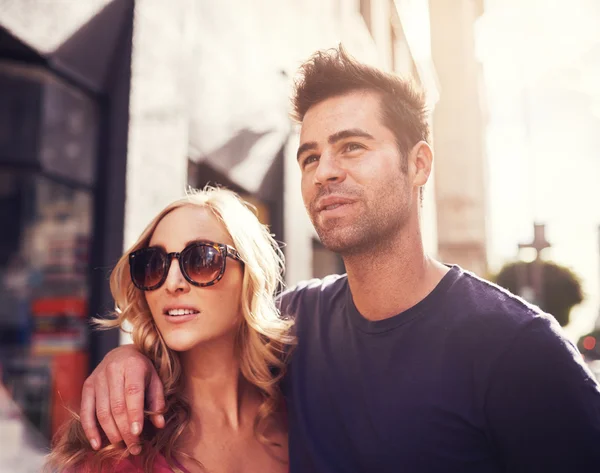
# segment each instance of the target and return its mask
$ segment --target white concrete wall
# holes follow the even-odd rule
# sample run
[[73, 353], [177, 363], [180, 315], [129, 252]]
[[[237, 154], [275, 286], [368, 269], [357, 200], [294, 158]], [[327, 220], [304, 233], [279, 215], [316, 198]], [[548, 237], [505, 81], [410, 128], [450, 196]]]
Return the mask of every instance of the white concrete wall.
[[188, 119], [187, 101], [190, 85], [188, 81], [190, 30], [193, 26], [186, 22], [186, 7], [191, 2], [184, 0], [178, 0], [179, 8], [174, 8], [171, 3], [155, 0], [137, 0], [134, 15], [131, 86], [124, 235], [124, 247], [129, 247], [138, 237], [148, 223], [165, 205], [183, 195], [187, 181]]
[[484, 277], [487, 272], [487, 232], [486, 228], [487, 192], [486, 156], [484, 143], [485, 117], [481, 87], [481, 70], [475, 56], [474, 23], [479, 13], [477, 4], [471, 0], [430, 0], [433, 56], [441, 90], [441, 98], [435, 109], [433, 123], [436, 164], [435, 190], [437, 195], [437, 221], [440, 259], [449, 263], [456, 263]]
[[[316, 50], [335, 46], [341, 41], [349, 52], [360, 60], [390, 70], [391, 60], [390, 12], [397, 7], [406, 36], [401, 46], [412, 56], [419, 72], [419, 80], [426, 88], [433, 106], [438, 93], [429, 52], [429, 20], [426, 0], [371, 0], [372, 35], [368, 30], [359, 10], [359, 0], [258, 0], [251, 2], [243, 0], [223, 0], [216, 6], [208, 1], [188, 0], [136, 0], [134, 20], [124, 239], [125, 248], [131, 245], [154, 215], [170, 201], [182, 195], [187, 181], [187, 166], [190, 118], [188, 108], [195, 87], [210, 86], [208, 80], [198, 84], [192, 80], [195, 61], [202, 61], [195, 54], [203, 32], [197, 25], [198, 15], [212, 15], [213, 23], [204, 18], [204, 28], [212, 24], [216, 31], [225, 28], [231, 34], [220, 34], [223, 44], [214, 44], [216, 58], [231, 63], [231, 52], [244, 55], [246, 63], [257, 61], [268, 75], [281, 69], [289, 75], [289, 86], [298, 66]], [[43, 53], [51, 51], [107, 4], [110, 0], [88, 0], [79, 2], [38, 0], [33, 9], [30, 2], [0, 2], [0, 23]], [[299, 172], [296, 161], [297, 134], [293, 134], [285, 151], [285, 230], [287, 242], [287, 282], [291, 284], [312, 276], [312, 238], [316, 236], [301, 201]], [[434, 188], [428, 185], [423, 219], [428, 250], [436, 251]], [[224, 67], [229, 79], [250, 80], [250, 68]], [[226, 112], [236, 113], [236, 104], [232, 103]], [[413, 71], [403, 69], [397, 72], [405, 74]], [[249, 49], [244, 42], [250, 42], [255, 46]]]
[[316, 238], [316, 233], [309, 219], [301, 197], [301, 174], [296, 159], [296, 153], [299, 142], [299, 136], [296, 132], [290, 139], [285, 149], [284, 177], [285, 184], [284, 193], [284, 230], [286, 242], [286, 266], [285, 279], [288, 286], [303, 280], [309, 279], [313, 276], [312, 257], [312, 238]]

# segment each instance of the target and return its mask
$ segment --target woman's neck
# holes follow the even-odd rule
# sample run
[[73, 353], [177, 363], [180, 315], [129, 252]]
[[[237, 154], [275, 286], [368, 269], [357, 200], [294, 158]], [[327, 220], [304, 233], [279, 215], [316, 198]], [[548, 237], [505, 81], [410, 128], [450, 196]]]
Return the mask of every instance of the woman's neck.
[[248, 407], [248, 400], [255, 397], [255, 389], [241, 376], [239, 360], [233, 337], [229, 340], [220, 340], [199, 346], [193, 350], [180, 354], [182, 369], [184, 393], [190, 405], [192, 413], [192, 420], [201, 418], [203, 424], [213, 424], [234, 429], [239, 429], [245, 418], [245, 412]]

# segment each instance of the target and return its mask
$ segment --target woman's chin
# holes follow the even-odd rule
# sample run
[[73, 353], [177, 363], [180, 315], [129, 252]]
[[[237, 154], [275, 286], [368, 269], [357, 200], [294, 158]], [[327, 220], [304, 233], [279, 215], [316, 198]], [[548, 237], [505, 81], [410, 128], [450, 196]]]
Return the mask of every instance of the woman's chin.
[[219, 331], [212, 333], [193, 333], [193, 331], [180, 331], [168, 333], [163, 333], [163, 337], [168, 348], [173, 351], [178, 352], [186, 352], [200, 347], [214, 344], [216, 342], [221, 342], [234, 343], [235, 335], [237, 332], [237, 326], [236, 326], [224, 331]]
[[184, 352], [189, 351], [196, 347], [202, 343], [202, 341], [194, 340], [170, 339], [166, 339], [165, 341], [168, 348], [173, 351], [178, 352]]

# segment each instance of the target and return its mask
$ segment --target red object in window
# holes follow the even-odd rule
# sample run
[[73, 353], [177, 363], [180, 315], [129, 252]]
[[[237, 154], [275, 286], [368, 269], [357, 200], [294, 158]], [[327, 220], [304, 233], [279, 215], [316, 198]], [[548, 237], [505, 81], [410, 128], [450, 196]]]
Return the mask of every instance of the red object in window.
[[32, 311], [34, 316], [40, 317], [52, 315], [59, 313], [69, 314], [78, 317], [86, 317], [87, 313], [87, 302], [84, 298], [76, 297], [62, 297], [58, 298], [42, 298], [35, 300], [32, 304]]
[[596, 339], [592, 336], [588, 336], [584, 338], [583, 342], [583, 346], [586, 350], [590, 350], [590, 351], [594, 349], [596, 345]]
[[89, 361], [87, 353], [82, 351], [75, 351], [68, 353], [62, 353], [53, 357], [52, 362], [53, 394], [52, 401], [52, 424], [51, 428], [53, 437], [64, 423], [72, 418], [71, 410], [78, 413], [80, 408], [81, 394], [83, 385], [88, 373], [88, 365]]

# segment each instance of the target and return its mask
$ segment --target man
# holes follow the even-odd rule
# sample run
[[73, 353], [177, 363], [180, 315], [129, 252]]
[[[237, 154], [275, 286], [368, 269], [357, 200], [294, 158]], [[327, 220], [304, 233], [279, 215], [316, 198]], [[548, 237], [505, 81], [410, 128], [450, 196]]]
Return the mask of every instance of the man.
[[[354, 61], [342, 49], [318, 53], [302, 66], [294, 97], [295, 112], [302, 125], [298, 153], [304, 203], [323, 244], [343, 257], [348, 274], [303, 283], [281, 296], [282, 312], [295, 316], [298, 339], [283, 386], [289, 414], [291, 472], [298, 472], [565, 472], [594, 471], [600, 467], [600, 389], [554, 321], [531, 305], [455, 266], [445, 266], [424, 254], [420, 225], [421, 189], [427, 182], [432, 168], [432, 152], [423, 97], [401, 79]], [[89, 439], [99, 439], [95, 413], [109, 439], [134, 445], [141, 425], [144, 390], [147, 385], [151, 409], [162, 406], [161, 384], [147, 361], [128, 346], [113, 350], [85, 383], [81, 418]]]

